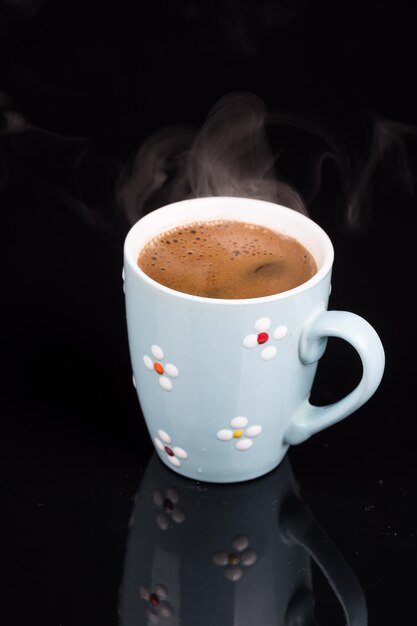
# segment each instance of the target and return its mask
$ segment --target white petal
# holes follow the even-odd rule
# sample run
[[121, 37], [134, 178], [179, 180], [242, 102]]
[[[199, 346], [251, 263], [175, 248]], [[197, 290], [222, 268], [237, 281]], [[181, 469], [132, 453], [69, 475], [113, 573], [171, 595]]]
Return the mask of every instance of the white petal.
[[276, 327], [273, 332], [273, 337], [278, 340], [279, 340], [285, 337], [286, 336], [288, 331], [288, 327], [285, 325], [281, 325], [277, 327]]
[[228, 553], [225, 551], [217, 551], [212, 555], [212, 559], [213, 563], [217, 565], [222, 566], [226, 565], [228, 561]]
[[264, 348], [261, 353], [261, 359], [265, 361], [268, 361], [275, 357], [277, 353], [277, 350], [275, 346], [271, 346]]
[[132, 382], [135, 389], [136, 387], [136, 383], [134, 375], [132, 375]]
[[169, 460], [174, 466], [179, 467], [181, 466], [181, 463], [177, 457], [173, 456], [167, 455]]
[[168, 594], [167, 590], [165, 586], [160, 584], [156, 584], [158, 585], [155, 585], [155, 591], [158, 596], [161, 600], [166, 600], [168, 596]]
[[236, 448], [239, 450], [244, 451], [250, 448], [253, 444], [252, 440], [247, 438], [246, 438], [239, 440], [236, 444]]
[[160, 606], [160, 612], [162, 617], [164, 617], [168, 618], [172, 616], [172, 610], [168, 603], [161, 603]]
[[151, 346], [151, 351], [153, 355], [156, 359], [161, 360], [164, 358], [164, 353], [161, 347], [155, 344]]
[[270, 327], [271, 325], [271, 321], [268, 317], [265, 317], [261, 318], [256, 321], [254, 326], [258, 333], [267, 331]]
[[183, 523], [183, 522], [186, 518], [186, 516], [183, 510], [182, 509], [175, 507], [172, 512], [172, 519], [177, 523]]
[[253, 334], [249, 335], [248, 335], [243, 339], [243, 343], [244, 347], [249, 348], [253, 348], [257, 346], [258, 345], [257, 340], [257, 335]]
[[163, 442], [167, 443], [167, 444], [171, 443], [171, 438], [166, 431], [162, 430], [159, 430], [158, 433]]
[[169, 488], [166, 493], [167, 498], [174, 504], [176, 504], [179, 500], [180, 497], [179, 494], [178, 490], [172, 487], [173, 488]]
[[158, 624], [159, 620], [159, 618], [157, 614], [155, 613], [154, 609], [150, 609], [147, 613], [148, 620], [153, 624]]
[[165, 366], [165, 371], [167, 375], [173, 378], [177, 378], [179, 376], [179, 372], [178, 368], [174, 365], [170, 363], [167, 363]]
[[240, 535], [236, 537], [235, 537], [232, 543], [233, 548], [238, 551], [242, 551], [246, 549], [248, 547], [249, 543], [249, 542], [248, 538], [244, 535]]
[[167, 378], [163, 376], [162, 375], [159, 379], [159, 383], [162, 388], [167, 391], [171, 391], [173, 387], [172, 382]]
[[246, 550], [241, 556], [241, 561], [242, 565], [247, 566], [253, 565], [256, 561], [257, 559], [257, 555], [255, 551], [253, 550]]
[[247, 436], [252, 438], [258, 436], [262, 431], [262, 427], [259, 425], [253, 425], [246, 429], [245, 433], [246, 435]]
[[155, 442], [157, 446], [159, 449], [159, 450], [163, 451], [164, 449], [164, 447], [161, 441], [157, 438], [155, 438]]
[[145, 365], [149, 370], [153, 370], [153, 362], [151, 358], [147, 355], [144, 355], [143, 357], [143, 361]]
[[175, 446], [174, 448], [173, 446], [173, 451], [175, 455], [182, 459], [187, 459], [188, 457], [188, 455], [184, 449]]
[[159, 514], [158, 514], [156, 518], [156, 522], [158, 526], [161, 530], [167, 530], [169, 526], [169, 521], [168, 517], [165, 514], [161, 513]]
[[248, 420], [246, 417], [242, 416], [237, 416], [231, 420], [231, 426], [234, 428], [243, 428], [248, 424]]
[[233, 437], [233, 432], [227, 429], [224, 429], [217, 432], [217, 438], [222, 441], [228, 441], [232, 439]]
[[[155, 490], [153, 494], [153, 500], [155, 504], [155, 505], [160, 506], [162, 505], [164, 500], [162, 492], [159, 490]], [[162, 448], [163, 450], [163, 445]]]
[[242, 576], [242, 570], [241, 568], [237, 566], [232, 566], [234, 567], [230, 567], [226, 568], [225, 574], [227, 579], [233, 582], [240, 580]]
[[122, 279], [124, 282], [125, 278], [125, 271], [123, 266], [122, 273]]

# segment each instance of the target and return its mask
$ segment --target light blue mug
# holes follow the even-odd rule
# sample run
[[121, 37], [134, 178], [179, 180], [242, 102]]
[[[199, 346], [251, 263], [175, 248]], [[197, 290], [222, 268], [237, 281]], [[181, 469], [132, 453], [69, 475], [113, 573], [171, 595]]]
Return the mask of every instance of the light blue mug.
[[[231, 197], [207, 197], [180, 201], [152, 211], [133, 225], [125, 239], [123, 269], [128, 337], [134, 382], [149, 434], [162, 461], [173, 470], [192, 479], [218, 483], [246, 481], [266, 474], [281, 462], [290, 445], [302, 442], [314, 434], [352, 414], [374, 394], [382, 379], [385, 362], [384, 350], [378, 335], [367, 321], [350, 311], [327, 311], [334, 253], [331, 241], [322, 228], [311, 219], [292, 209], [256, 199]], [[137, 265], [138, 253], [150, 239], [163, 232], [186, 223], [221, 219], [236, 220], [258, 224], [294, 237], [310, 250], [318, 266], [318, 272], [304, 284], [280, 294], [248, 299], [220, 299], [195, 296], [170, 289], [149, 278]], [[309, 399], [318, 363], [325, 350], [328, 337], [343, 338], [355, 348], [362, 362], [363, 373], [360, 382], [347, 396], [328, 406], [312, 406]]]

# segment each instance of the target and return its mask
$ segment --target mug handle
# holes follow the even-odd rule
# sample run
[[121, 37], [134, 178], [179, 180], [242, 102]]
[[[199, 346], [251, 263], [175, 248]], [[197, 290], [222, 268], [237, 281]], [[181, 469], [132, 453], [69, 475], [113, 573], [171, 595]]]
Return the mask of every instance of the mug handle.
[[[297, 495], [291, 494], [284, 501], [281, 508], [279, 518], [279, 525], [282, 537], [287, 544], [296, 544], [304, 548], [321, 570], [344, 610], [347, 626], [366, 626], [368, 622], [368, 612], [364, 593], [354, 572], [340, 551], [314, 517], [306, 505]], [[307, 601], [309, 597], [303, 597], [302, 593], [292, 608], [290, 601], [285, 622], [288, 626], [300, 624], [300, 618], [305, 617], [308, 623], [316, 623], [312, 614], [313, 603]], [[309, 590], [310, 596], [313, 591]]]
[[383, 375], [385, 364], [385, 354], [380, 338], [374, 329], [365, 319], [351, 312], [323, 310], [309, 321], [303, 331], [300, 339], [299, 350], [300, 359], [306, 366], [318, 361], [324, 353], [329, 336], [343, 339], [352, 345], [358, 353], [362, 363], [363, 372], [360, 382], [348, 395], [336, 402], [325, 406], [314, 406], [306, 399], [292, 417], [284, 436], [284, 442], [291, 445], [301, 443], [314, 434], [332, 425], [350, 415], [366, 402], [374, 393], [378, 387]]

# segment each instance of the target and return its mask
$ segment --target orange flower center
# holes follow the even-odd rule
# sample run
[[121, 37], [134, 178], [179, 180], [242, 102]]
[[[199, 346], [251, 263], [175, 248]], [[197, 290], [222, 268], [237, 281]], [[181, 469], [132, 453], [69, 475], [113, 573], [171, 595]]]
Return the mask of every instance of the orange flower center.
[[160, 375], [162, 375], [164, 373], [164, 369], [161, 363], [157, 362], [155, 363], [154, 364], [154, 368], [156, 372]]

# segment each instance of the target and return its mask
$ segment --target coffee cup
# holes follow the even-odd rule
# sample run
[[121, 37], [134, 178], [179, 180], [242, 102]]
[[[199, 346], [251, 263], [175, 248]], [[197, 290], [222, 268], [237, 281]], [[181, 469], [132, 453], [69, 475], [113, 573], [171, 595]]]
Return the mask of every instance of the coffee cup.
[[[175, 472], [196, 480], [219, 483], [239, 482], [260, 477], [275, 468], [283, 459], [290, 445], [300, 444], [314, 434], [335, 424], [355, 412], [375, 393], [382, 379], [385, 362], [384, 348], [376, 331], [366, 320], [352, 312], [328, 309], [334, 253], [332, 242], [326, 232], [312, 219], [290, 208], [257, 199], [230, 197], [205, 197], [185, 200], [156, 209], [138, 220], [130, 229], [124, 243], [124, 281], [127, 329], [134, 384], [149, 435], [161, 460]], [[227, 221], [231, 220], [261, 226], [296, 239], [312, 254], [318, 270], [306, 281], [283, 292], [250, 298], [223, 298], [195, 295], [167, 287], [145, 273], [138, 265], [139, 253], [152, 239], [181, 225]], [[345, 340], [358, 352], [362, 366], [362, 377], [356, 387], [340, 400], [325, 406], [315, 406], [309, 399], [320, 359], [331, 336]], [[345, 365], [336, 363], [342, 377]]]

